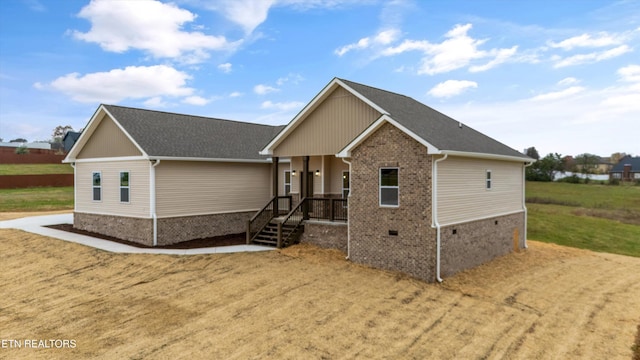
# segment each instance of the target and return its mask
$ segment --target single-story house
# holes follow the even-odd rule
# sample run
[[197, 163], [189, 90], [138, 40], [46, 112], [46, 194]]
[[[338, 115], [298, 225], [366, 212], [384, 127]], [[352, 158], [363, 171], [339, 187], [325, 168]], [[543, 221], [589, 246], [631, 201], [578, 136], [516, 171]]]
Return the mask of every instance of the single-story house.
[[630, 181], [640, 181], [640, 157], [633, 157], [629, 155], [624, 157], [616, 164], [613, 167], [609, 172], [609, 180]]
[[500, 256], [526, 247], [526, 209], [524, 199], [524, 169], [533, 159], [409, 97], [335, 77], [284, 128], [105, 105], [100, 106], [65, 160], [75, 165], [76, 197], [74, 226], [152, 245], [166, 244], [201, 237], [246, 232], [248, 242], [285, 246], [300, 239], [343, 249], [351, 261], [402, 272], [429, 281], [435, 281]]

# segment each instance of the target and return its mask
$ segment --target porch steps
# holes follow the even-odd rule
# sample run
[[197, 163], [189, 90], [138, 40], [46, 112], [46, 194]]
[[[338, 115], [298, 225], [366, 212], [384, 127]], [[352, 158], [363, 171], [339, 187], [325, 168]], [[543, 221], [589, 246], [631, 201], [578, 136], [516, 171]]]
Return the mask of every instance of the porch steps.
[[[277, 234], [278, 220], [279, 219], [275, 218], [270, 221], [260, 233], [253, 239], [253, 243], [260, 245], [273, 246], [277, 246]], [[292, 226], [283, 225], [283, 232], [287, 232], [285, 231], [290, 230], [294, 227]]]

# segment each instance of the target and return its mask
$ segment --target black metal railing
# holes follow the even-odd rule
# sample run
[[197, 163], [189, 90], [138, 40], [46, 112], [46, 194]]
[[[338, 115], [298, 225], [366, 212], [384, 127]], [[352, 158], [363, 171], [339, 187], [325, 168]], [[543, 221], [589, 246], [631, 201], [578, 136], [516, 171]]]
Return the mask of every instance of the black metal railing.
[[265, 228], [274, 217], [290, 213], [292, 205], [292, 196], [275, 196], [259, 211], [249, 220], [247, 222], [247, 231], [246, 236], [247, 244], [251, 244], [252, 240]]
[[347, 221], [348, 210], [347, 205], [347, 199], [323, 198], [307, 198], [308, 206], [308, 218], [312, 219], [334, 221]]
[[278, 232], [277, 247], [280, 248], [288, 246], [298, 241], [299, 238], [302, 233], [302, 221], [305, 220], [305, 214], [308, 204], [308, 198], [304, 198], [284, 219], [281, 223], [278, 223]]

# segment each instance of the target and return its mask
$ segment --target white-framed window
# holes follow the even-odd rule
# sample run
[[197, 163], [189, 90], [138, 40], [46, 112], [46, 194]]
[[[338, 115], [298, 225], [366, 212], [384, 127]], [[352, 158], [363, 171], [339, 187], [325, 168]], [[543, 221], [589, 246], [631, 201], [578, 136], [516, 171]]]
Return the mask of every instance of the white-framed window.
[[395, 167], [391, 168], [392, 167], [386, 168], [379, 168], [379, 205], [385, 207], [399, 207], [399, 168]]
[[491, 190], [492, 188], [492, 171], [490, 170], [486, 170], [486, 188], [487, 190]]
[[130, 201], [130, 172], [128, 171], [121, 171], [120, 174], [120, 202], [125, 203], [129, 203]]
[[291, 192], [291, 171], [289, 170], [285, 170], [284, 173], [284, 195], [289, 195]]
[[343, 171], [342, 174], [342, 198], [347, 198], [349, 194], [350, 188], [350, 175], [349, 171]]
[[612, 174], [614, 179], [621, 179], [622, 177], [622, 173], [614, 173]]
[[635, 174], [634, 172], [634, 178], [636, 179], [640, 179], [640, 172], [636, 172]]
[[92, 197], [93, 201], [101, 201], [102, 199], [102, 195], [101, 172], [95, 170], [92, 174]]

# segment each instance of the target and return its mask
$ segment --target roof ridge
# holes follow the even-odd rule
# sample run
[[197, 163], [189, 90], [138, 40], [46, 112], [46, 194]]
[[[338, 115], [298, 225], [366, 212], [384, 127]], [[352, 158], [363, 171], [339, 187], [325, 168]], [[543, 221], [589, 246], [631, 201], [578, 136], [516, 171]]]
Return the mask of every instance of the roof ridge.
[[417, 101], [411, 97], [403, 94], [387, 90], [379, 88], [365, 84], [360, 83], [346, 79], [340, 78], [336, 78], [338, 79], [344, 82], [344, 81], [372, 89], [379, 91], [385, 92], [391, 94], [398, 96], [401, 96], [412, 100]]
[[220, 118], [210, 117], [199, 115], [186, 114], [173, 112], [156, 110], [140, 108], [119, 105], [107, 104], [102, 103], [101, 106], [114, 107], [133, 110], [150, 112], [159, 113], [170, 115], [175, 115], [183, 117], [192, 117], [210, 120], [215, 120], [219, 121], [232, 122], [236, 123], [254, 125], [265, 126], [275, 128], [282, 126], [283, 125], [272, 125], [256, 123], [245, 121], [226, 119]]

